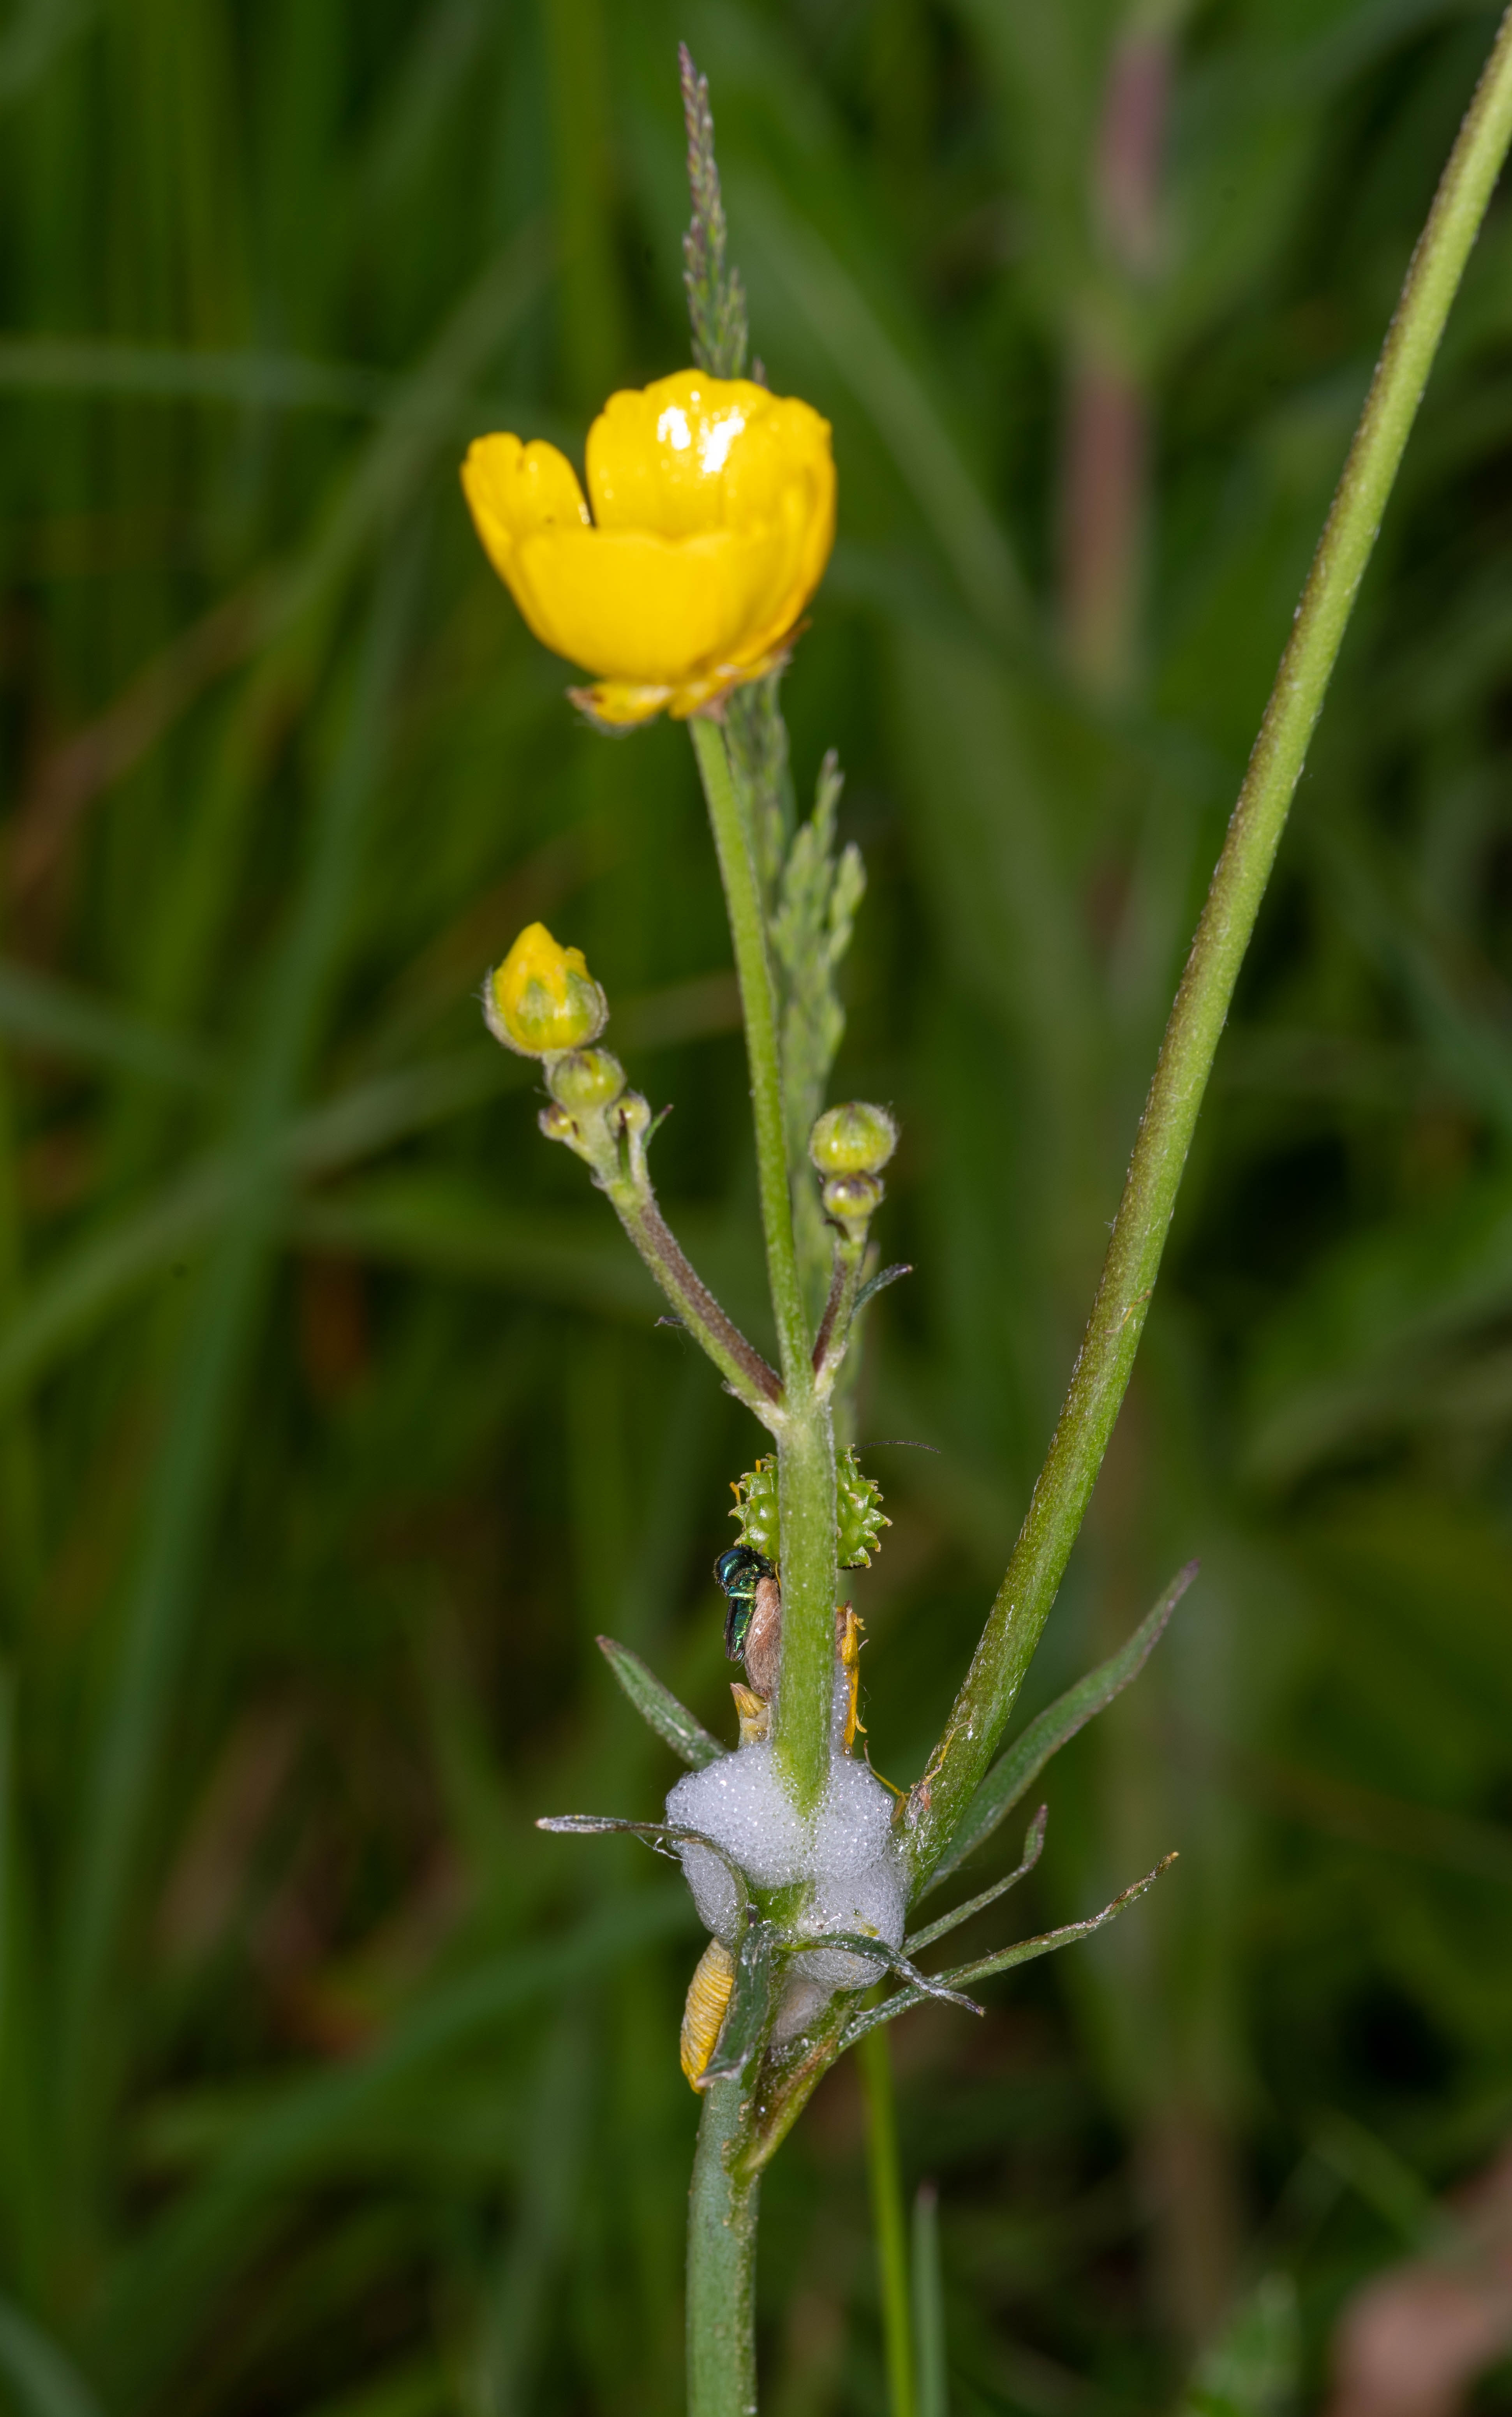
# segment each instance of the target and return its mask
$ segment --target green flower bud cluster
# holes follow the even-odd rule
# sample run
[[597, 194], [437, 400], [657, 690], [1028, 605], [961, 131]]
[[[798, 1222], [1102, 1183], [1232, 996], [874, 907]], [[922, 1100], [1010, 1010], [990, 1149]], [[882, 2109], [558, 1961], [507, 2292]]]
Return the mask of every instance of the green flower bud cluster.
[[[880, 1548], [882, 1528], [891, 1524], [883, 1513], [881, 1488], [862, 1471], [854, 1452], [846, 1450], [839, 1456], [837, 1470], [837, 1560], [841, 1569], [869, 1566], [873, 1553]], [[739, 1541], [776, 1563], [779, 1558], [778, 1467], [775, 1455], [765, 1455], [733, 1486], [737, 1505], [732, 1515], [740, 1526]]]
[[633, 1154], [643, 1147], [653, 1118], [644, 1096], [627, 1088], [625, 1070], [609, 1051], [589, 1048], [546, 1057], [543, 1070], [552, 1102], [539, 1113], [539, 1128], [546, 1138], [564, 1143], [603, 1177], [614, 1168], [627, 1143]]
[[889, 1111], [874, 1103], [854, 1101], [827, 1110], [817, 1119], [809, 1137], [809, 1156], [822, 1179], [822, 1200], [826, 1215], [844, 1231], [859, 1236], [885, 1194], [880, 1173], [897, 1147], [898, 1128]]

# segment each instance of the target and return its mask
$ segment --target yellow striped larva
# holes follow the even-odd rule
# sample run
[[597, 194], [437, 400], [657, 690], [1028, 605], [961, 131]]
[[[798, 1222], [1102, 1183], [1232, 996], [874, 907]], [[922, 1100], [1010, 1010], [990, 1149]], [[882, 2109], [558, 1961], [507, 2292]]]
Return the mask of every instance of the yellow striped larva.
[[735, 1969], [733, 1954], [718, 1938], [711, 1938], [695, 1969], [688, 1987], [681, 2027], [680, 2056], [682, 2070], [696, 2092], [707, 2087], [703, 2077], [715, 2049], [732, 1993]]

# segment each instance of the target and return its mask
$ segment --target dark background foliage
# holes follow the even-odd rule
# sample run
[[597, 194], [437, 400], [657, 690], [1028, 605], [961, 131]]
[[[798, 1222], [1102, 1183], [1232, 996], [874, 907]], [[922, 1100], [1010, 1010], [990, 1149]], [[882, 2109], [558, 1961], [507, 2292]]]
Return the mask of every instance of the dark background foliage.
[[[661, 1191], [731, 1307], [761, 1325], [743, 1064], [721, 910], [685, 736], [663, 725], [611, 745], [565, 701], [486, 566], [460, 505], [455, 465], [468, 435], [495, 425], [546, 434], [579, 455], [606, 393], [687, 358], [678, 235], [686, 213], [673, 45], [680, 34], [712, 79], [732, 230], [778, 388], [812, 398], [834, 423], [840, 536], [786, 686], [801, 791], [837, 744], [869, 878], [836, 1091], [893, 1101], [906, 1135], [883, 1218], [916, 1274], [876, 1315], [859, 1417], [895, 1525], [859, 1590], [871, 1752], [907, 1779], [948, 1702], [1000, 1573], [1066, 1374], [1185, 940], [1403, 266], [1494, 15], [1455, 0], [14, 0], [0, 33], [0, 625], [7, 804], [0, 1034], [0, 1587], [5, 1598], [0, 2366], [18, 2410], [77, 2417], [605, 2417], [678, 2407], [682, 2197], [697, 2109], [675, 2067], [680, 1997], [697, 1948], [690, 1910], [665, 1869], [629, 1843], [573, 1844], [530, 1827], [536, 1812], [588, 1807], [645, 1815], [673, 1775], [616, 1692], [592, 1639], [607, 1629], [647, 1654], [704, 1718], [730, 1726], [709, 1572], [755, 1438], [674, 1334], [581, 1170], [535, 1133], [529, 1073], [484, 1039], [476, 990], [531, 917], [585, 949], [614, 1006], [611, 1039], [673, 1116], [656, 1147]], [[940, 2182], [954, 2407], [1070, 2417], [1166, 2408], [1235, 2305], [1301, 2314], [1296, 2391], [1321, 2391], [1338, 2308], [1358, 2281], [1430, 2237], [1442, 2189], [1485, 2166], [1512, 2128], [1512, 220], [1498, 207], [1472, 265], [1301, 794], [1213, 1087], [1149, 1341], [1033, 1684], [1031, 1710], [1119, 1639], [1193, 1552], [1203, 1573], [1134, 1692], [1054, 1766], [1049, 1846], [1024, 1926], [1096, 1905], [1172, 1846], [1177, 1870], [1094, 1946], [999, 1984], [985, 2024], [930, 2008], [894, 2033], [908, 2181]], [[773, 2414], [876, 2409], [882, 2404], [859, 2105], [842, 2068], [770, 2179], [762, 2305]]]

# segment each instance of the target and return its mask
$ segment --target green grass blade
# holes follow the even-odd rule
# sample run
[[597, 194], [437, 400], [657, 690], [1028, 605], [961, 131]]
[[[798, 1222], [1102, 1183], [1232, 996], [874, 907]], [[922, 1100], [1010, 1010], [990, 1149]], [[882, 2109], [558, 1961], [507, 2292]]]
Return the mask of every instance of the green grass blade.
[[797, 216], [772, 184], [761, 178], [740, 179], [734, 218], [743, 235], [748, 227], [817, 343], [883, 435], [905, 486], [912, 492], [951, 567], [962, 594], [987, 630], [996, 636], [1026, 637], [1031, 624], [1027, 593], [1008, 541], [968, 466], [923, 376], [882, 322], [840, 258], [813, 226]]
[[100, 2403], [77, 2370], [47, 2333], [11, 2302], [0, 2297], [0, 2371], [21, 2417], [101, 2417]]
[[121, 2376], [133, 2399], [158, 2388], [215, 2318], [216, 2296], [287, 2215], [291, 2193], [318, 2180], [365, 2171], [364, 2140], [395, 2104], [432, 2083], [448, 2062], [499, 2035], [504, 2025], [610, 1971], [617, 1960], [692, 1926], [692, 1908], [679, 1884], [623, 1893], [557, 1940], [517, 1945], [428, 1990], [366, 2057], [296, 2079], [248, 2118], [244, 2135], [212, 2172], [189, 2190], [116, 2261], [90, 2328], [103, 2367]]
[[13, 961], [0, 960], [0, 1034], [49, 1054], [142, 1077], [168, 1087], [205, 1089], [217, 1079], [213, 1060], [192, 1042], [137, 1015], [129, 1006], [92, 996]]
[[387, 572], [373, 616], [343, 747], [318, 809], [308, 871], [286, 942], [278, 955], [249, 1066], [235, 1145], [235, 1211], [208, 1269], [187, 1337], [162, 1442], [144, 1509], [140, 1544], [123, 1610], [119, 1665], [83, 1785], [83, 1808], [68, 1910], [59, 2046], [59, 2103], [66, 2111], [64, 2168], [80, 2192], [73, 2217], [83, 2222], [102, 2139], [98, 2129], [124, 2045], [119, 2027], [100, 2023], [100, 1999], [109, 1976], [223, 1477], [234, 1405], [253, 1337], [281, 1202], [275, 1140], [291, 1109], [342, 938], [409, 587], [406, 567]]
[[917, 2417], [948, 2417], [948, 2390], [943, 2283], [938, 2220], [938, 2193], [933, 2183], [922, 2183], [915, 2197], [912, 2232], [915, 2329], [917, 2358]]

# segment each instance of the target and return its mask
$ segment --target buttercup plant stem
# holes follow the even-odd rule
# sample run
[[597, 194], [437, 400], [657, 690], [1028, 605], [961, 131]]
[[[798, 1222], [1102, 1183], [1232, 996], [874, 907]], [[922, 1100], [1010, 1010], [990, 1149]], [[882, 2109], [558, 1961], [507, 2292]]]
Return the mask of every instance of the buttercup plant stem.
[[784, 1124], [776, 997], [751, 836], [731, 769], [723, 730], [709, 716], [693, 716], [688, 723], [708, 809], [726, 902], [740, 991], [750, 1076], [761, 1205], [772, 1304], [778, 1330], [782, 1376], [790, 1395], [800, 1386], [808, 1368], [809, 1342], [794, 1239]]
[[824, 1791], [829, 1762], [837, 1579], [835, 1450], [830, 1405], [816, 1386], [794, 1237], [774, 985], [751, 836], [731, 769], [723, 731], [711, 718], [698, 715], [689, 723], [708, 808], [726, 898], [745, 1021], [766, 1254], [784, 1388], [779, 1418], [772, 1421], [778, 1442], [783, 1615], [780, 1683], [773, 1709], [772, 1738], [779, 1769], [800, 1813], [811, 1811]]
[[739, 2078], [716, 2081], [704, 2094], [689, 2196], [687, 2289], [688, 2417], [756, 2417], [757, 2400], [754, 2323], [754, 2289], [760, 2178], [731, 2169], [747, 2121], [746, 2088]]
[[909, 1801], [907, 1817], [915, 1872], [921, 1881], [940, 1856], [991, 1760], [1052, 1604], [1118, 1414], [1146, 1317], [1196, 1120], [1240, 969], [1336, 660], [1456, 291], [1512, 138], [1512, 10], [1507, 10], [1445, 168], [1404, 283], [1296, 613], [1167, 1026], [1089, 1323], [1059, 1421], [990, 1618], [940, 1741]]

